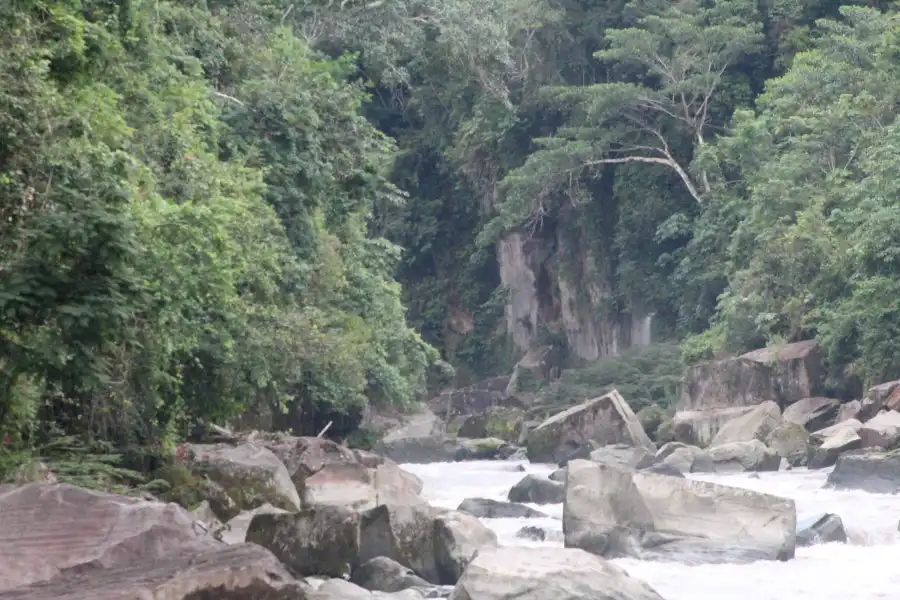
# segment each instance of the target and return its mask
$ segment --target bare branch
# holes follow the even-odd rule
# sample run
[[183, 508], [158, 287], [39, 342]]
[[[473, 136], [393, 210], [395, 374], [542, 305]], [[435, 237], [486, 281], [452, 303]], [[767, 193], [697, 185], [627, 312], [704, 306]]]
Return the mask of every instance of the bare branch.
[[702, 204], [702, 198], [698, 191], [692, 182], [688, 174], [677, 162], [670, 158], [638, 156], [634, 155], [620, 157], [612, 157], [590, 161], [584, 164], [583, 167], [606, 165], [633, 163], [657, 164], [666, 166], [674, 170], [678, 175], [689, 192], [696, 202]]
[[232, 102], [237, 104], [241, 106], [246, 106], [245, 103], [232, 96], [213, 90], [211, 91], [213, 95]]

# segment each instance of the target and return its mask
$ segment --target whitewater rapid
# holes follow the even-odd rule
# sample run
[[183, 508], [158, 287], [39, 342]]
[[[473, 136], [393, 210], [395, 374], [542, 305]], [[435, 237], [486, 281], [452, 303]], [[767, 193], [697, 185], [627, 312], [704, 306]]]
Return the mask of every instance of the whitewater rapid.
[[[827, 544], [797, 549], [796, 559], [786, 562], [762, 561], [749, 564], [724, 564], [691, 566], [675, 563], [623, 559], [614, 561], [634, 576], [650, 584], [667, 600], [878, 600], [900, 600], [900, 495], [879, 495], [853, 491], [837, 491], [822, 489], [829, 470], [813, 471], [798, 469], [793, 471], [760, 474], [759, 479], [746, 475], [691, 476], [698, 479], [764, 492], [795, 499], [799, 519], [829, 511], [841, 517], [850, 540], [848, 544]], [[506, 501], [508, 490], [528, 473], [548, 476], [556, 466], [514, 462], [481, 461], [456, 463], [404, 464], [403, 468], [418, 475], [424, 482], [423, 496], [433, 505], [454, 509], [466, 498], [480, 497]], [[526, 524], [561, 532], [562, 504], [533, 506], [550, 517], [536, 519], [483, 519], [497, 534], [502, 546], [562, 546], [562, 542], [537, 542], [515, 538], [515, 533]]]

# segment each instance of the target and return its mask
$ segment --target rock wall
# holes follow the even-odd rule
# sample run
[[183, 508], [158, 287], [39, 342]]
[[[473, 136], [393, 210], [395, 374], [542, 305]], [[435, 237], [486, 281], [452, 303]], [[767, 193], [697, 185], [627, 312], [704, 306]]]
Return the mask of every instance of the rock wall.
[[517, 349], [525, 352], [537, 342], [538, 333], [542, 328], [565, 336], [570, 352], [580, 359], [593, 360], [615, 356], [634, 345], [647, 345], [651, 343], [652, 313], [631, 314], [618, 311], [613, 302], [614, 271], [611, 264], [593, 251], [559, 233], [548, 239], [517, 232], [506, 235], [496, 246], [502, 284], [509, 290], [506, 311], [506, 329]]

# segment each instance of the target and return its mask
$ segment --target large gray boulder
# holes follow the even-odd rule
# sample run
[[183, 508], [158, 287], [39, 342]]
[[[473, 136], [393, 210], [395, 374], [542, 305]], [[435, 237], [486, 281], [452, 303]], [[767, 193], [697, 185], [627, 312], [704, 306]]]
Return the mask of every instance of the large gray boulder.
[[554, 481], [548, 478], [543, 478], [533, 474], [529, 474], [512, 487], [508, 494], [508, 501], [516, 503], [549, 504], [553, 504], [562, 503], [564, 496], [564, 485], [558, 481]]
[[900, 450], [887, 453], [845, 454], [838, 458], [833, 471], [829, 475], [825, 486], [839, 489], [848, 489], [859, 490], [871, 493], [890, 494], [900, 493]]
[[794, 554], [797, 516], [794, 501], [766, 494], [711, 483], [623, 469], [579, 460], [569, 464], [563, 522], [566, 547], [581, 548], [606, 557], [690, 554], [695, 561], [790, 559]]
[[860, 438], [862, 448], [892, 449], [900, 445], [900, 412], [892, 410], [886, 410], [879, 413], [862, 425], [857, 431]]
[[357, 564], [360, 551], [360, 514], [348, 508], [339, 506], [324, 506], [293, 513], [274, 514], [270, 513], [256, 514], [251, 521], [245, 539], [268, 549], [297, 577], [319, 575], [339, 578], [348, 575]]
[[465, 513], [421, 505], [382, 505], [361, 514], [359, 563], [381, 556], [387, 557], [402, 565], [412, 569], [417, 575], [434, 584], [443, 585], [454, 584], [470, 560], [479, 550], [497, 546], [497, 536], [475, 517]]
[[479, 553], [453, 590], [449, 600], [663, 600], [649, 585], [631, 577], [621, 568], [579, 549], [539, 548], [501, 548]]
[[691, 428], [693, 445], [708, 446], [720, 429], [732, 420], [748, 413], [755, 407], [767, 401], [775, 402], [779, 407], [787, 407], [799, 400], [817, 395], [822, 387], [823, 376], [821, 351], [815, 341], [811, 340], [759, 349], [735, 358], [698, 364], [686, 369], [674, 420], [676, 425]]
[[812, 449], [809, 432], [801, 425], [788, 421], [784, 421], [768, 434], [765, 440], [765, 444], [788, 462], [792, 466], [806, 466]]
[[814, 433], [810, 437], [813, 448], [812, 456], [809, 462], [809, 468], [814, 469], [826, 468], [835, 464], [839, 456], [846, 452], [862, 448], [862, 440], [858, 432], [863, 425], [858, 419], [849, 419]]
[[678, 442], [669, 442], [660, 448], [654, 459], [654, 466], [664, 470], [673, 469], [683, 474], [692, 473], [715, 472], [715, 466], [707, 452], [700, 448]]
[[397, 592], [410, 588], [419, 587], [429, 587], [428, 582], [418, 576], [410, 569], [387, 557], [381, 556], [367, 561], [354, 570], [351, 577], [352, 582], [370, 591]]
[[184, 552], [199, 553], [222, 546], [192, 514], [176, 504], [144, 500], [80, 488], [67, 484], [34, 483], [23, 486], [0, 487], [0, 593], [13, 588], [50, 579], [61, 572], [87, 566], [108, 569], [144, 565]]
[[728, 422], [721, 427], [710, 443], [710, 447], [740, 442], [747, 442], [755, 440], [764, 441], [768, 436], [782, 421], [781, 411], [777, 403], [770, 401], [765, 401], [748, 412]]
[[[253, 443], [243, 443], [235, 446], [229, 444], [191, 445], [188, 449], [189, 457], [186, 464], [195, 475], [207, 478], [222, 487], [234, 502], [238, 511], [251, 510], [267, 503], [285, 510], [295, 511], [300, 509], [301, 501], [287, 468], [275, 454], [264, 446]], [[226, 519], [235, 515], [219, 515]]]
[[633, 447], [643, 447], [654, 453], [656, 448], [643, 429], [635, 414], [622, 396], [615, 389], [608, 393], [556, 414], [546, 420], [528, 433], [526, 447], [529, 461], [539, 463], [558, 462], [569, 457], [579, 448], [593, 443], [600, 446], [623, 444]]
[[784, 420], [803, 426], [809, 432], [814, 432], [834, 424], [837, 419], [841, 406], [839, 400], [823, 397], [809, 397], [797, 401], [786, 408], [782, 416]]
[[715, 471], [721, 473], [750, 472], [763, 472], [778, 471], [781, 463], [781, 456], [773, 449], [766, 446], [763, 442], [755, 439], [751, 441], [729, 443], [708, 448], [707, 453], [713, 463]]
[[464, 500], [456, 510], [467, 513], [481, 519], [486, 518], [540, 518], [548, 516], [521, 503], [505, 502], [484, 498], [470, 498]]

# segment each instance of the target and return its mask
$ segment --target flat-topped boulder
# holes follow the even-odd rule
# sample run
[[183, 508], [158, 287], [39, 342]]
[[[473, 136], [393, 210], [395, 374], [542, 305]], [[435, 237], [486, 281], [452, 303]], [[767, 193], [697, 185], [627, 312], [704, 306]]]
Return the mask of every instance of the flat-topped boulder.
[[252, 544], [242, 544], [237, 546], [225, 546], [190, 556], [176, 554], [149, 562], [145, 561], [110, 568], [75, 571], [62, 574], [49, 581], [15, 589], [3, 594], [4, 600], [127, 600], [149, 598], [156, 600], [196, 600], [202, 598], [214, 598], [218, 600], [299, 600], [307, 597], [311, 590], [306, 584], [295, 580], [269, 551]]
[[528, 433], [526, 445], [528, 457], [531, 462], [558, 462], [569, 457], [579, 448], [589, 445], [605, 446], [616, 444], [622, 444], [633, 447], [643, 447], [655, 453], [655, 447], [643, 429], [635, 414], [622, 396], [615, 389], [608, 393], [551, 416]]
[[794, 501], [762, 493], [700, 481], [618, 468], [610, 465], [578, 460], [569, 464], [563, 520], [566, 547], [581, 548], [605, 557], [635, 556], [672, 556], [687, 555], [697, 562], [772, 560], [787, 560], [794, 556], [797, 514]]
[[890, 494], [900, 493], [900, 450], [884, 453], [859, 453], [845, 454], [838, 457], [834, 470], [830, 473], [826, 482], [826, 486], [842, 490], [859, 490], [871, 493]]
[[0, 593], [19, 586], [50, 579], [62, 571], [82, 567], [113, 568], [140, 564], [145, 565], [181, 552], [200, 552], [221, 546], [198, 521], [196, 517], [176, 504], [145, 500], [85, 489], [70, 485], [36, 483], [18, 487], [6, 487], [0, 491]]
[[450, 600], [663, 600], [649, 585], [628, 575], [625, 570], [586, 552], [576, 549], [510, 547], [482, 551], [476, 556], [451, 593]]
[[735, 358], [703, 363], [688, 368], [685, 373], [676, 409], [675, 422], [691, 428], [694, 437], [693, 444], [707, 446], [725, 424], [751, 411], [754, 407], [770, 400], [783, 409], [800, 400], [817, 395], [821, 389], [823, 377], [821, 352], [815, 341], [804, 341], [756, 350]]

